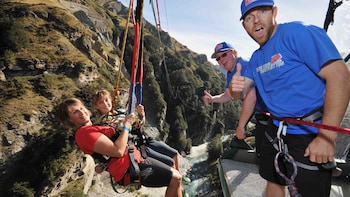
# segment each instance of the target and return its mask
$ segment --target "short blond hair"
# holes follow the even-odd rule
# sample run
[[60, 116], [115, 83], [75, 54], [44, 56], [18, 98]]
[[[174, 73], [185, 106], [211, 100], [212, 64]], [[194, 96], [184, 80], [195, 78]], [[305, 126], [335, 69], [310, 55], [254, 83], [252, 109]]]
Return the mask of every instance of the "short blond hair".
[[[95, 92], [92, 96], [92, 101], [95, 108], [96, 108], [97, 102], [104, 98], [107, 98], [112, 99], [111, 96], [110, 92], [108, 90], [104, 89], [100, 90], [99, 90]], [[101, 111], [97, 109], [97, 110], [102, 116], [102, 112]], [[111, 102], [113, 102], [112, 100]]]

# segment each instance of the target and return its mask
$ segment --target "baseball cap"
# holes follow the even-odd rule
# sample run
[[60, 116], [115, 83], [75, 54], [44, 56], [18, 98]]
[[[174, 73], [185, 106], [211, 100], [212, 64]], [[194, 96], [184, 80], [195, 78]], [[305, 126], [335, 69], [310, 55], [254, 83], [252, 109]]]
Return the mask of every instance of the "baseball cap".
[[220, 42], [222, 43], [217, 44], [214, 50], [214, 52], [211, 57], [212, 58], [217, 58], [215, 57], [218, 52], [227, 51], [225, 50], [233, 49], [233, 48], [229, 43], [225, 42]]
[[256, 7], [263, 6], [272, 6], [274, 5], [274, 1], [272, 0], [243, 0], [241, 4], [241, 12], [242, 14], [240, 20], [242, 20], [247, 12], [252, 9]]

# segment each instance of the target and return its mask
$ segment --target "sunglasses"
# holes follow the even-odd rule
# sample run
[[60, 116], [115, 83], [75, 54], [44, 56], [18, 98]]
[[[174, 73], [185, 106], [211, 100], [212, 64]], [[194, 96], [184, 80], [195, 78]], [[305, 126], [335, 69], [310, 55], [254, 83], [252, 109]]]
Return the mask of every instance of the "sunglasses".
[[222, 57], [223, 58], [226, 57], [228, 52], [230, 51], [227, 51], [220, 56], [216, 58], [216, 61], [220, 61]]

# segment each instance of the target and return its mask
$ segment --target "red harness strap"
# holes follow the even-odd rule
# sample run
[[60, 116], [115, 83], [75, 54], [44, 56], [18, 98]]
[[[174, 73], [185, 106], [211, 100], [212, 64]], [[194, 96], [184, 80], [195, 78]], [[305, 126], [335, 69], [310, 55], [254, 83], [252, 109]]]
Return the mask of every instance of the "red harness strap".
[[346, 134], [350, 134], [350, 129], [348, 128], [346, 128], [335, 126], [323, 124], [318, 123], [314, 122], [306, 121], [301, 119], [291, 118], [279, 118], [274, 116], [267, 112], [259, 112], [261, 113], [274, 119], [275, 119], [287, 122], [288, 123], [295, 124], [299, 124], [306, 125], [321, 129], [325, 129], [337, 132]]

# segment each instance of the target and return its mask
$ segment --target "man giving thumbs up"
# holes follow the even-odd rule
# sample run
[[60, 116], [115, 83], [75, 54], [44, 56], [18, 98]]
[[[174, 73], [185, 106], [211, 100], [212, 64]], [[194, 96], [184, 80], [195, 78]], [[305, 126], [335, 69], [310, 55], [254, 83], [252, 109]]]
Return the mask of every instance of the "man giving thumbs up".
[[[225, 103], [231, 101], [232, 97], [230, 93], [229, 86], [231, 80], [233, 76], [236, 72], [236, 67], [240, 64], [240, 73], [243, 65], [243, 69], [248, 66], [248, 62], [239, 57], [237, 52], [229, 43], [225, 42], [220, 42], [222, 43], [217, 44], [214, 50], [214, 52], [211, 58], [215, 58], [219, 65], [221, 67], [227, 71], [226, 80], [226, 88], [224, 93], [217, 95], [212, 96], [209, 92], [205, 91], [204, 92], [203, 100], [206, 105], [210, 103]], [[242, 104], [242, 110], [240, 116], [239, 122], [236, 131], [236, 137], [240, 139], [244, 139], [245, 137], [244, 130], [245, 132], [245, 126], [249, 120], [254, 110], [255, 102], [256, 104], [256, 100], [255, 89], [247, 95]]]

